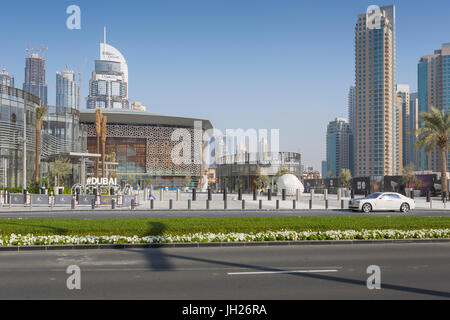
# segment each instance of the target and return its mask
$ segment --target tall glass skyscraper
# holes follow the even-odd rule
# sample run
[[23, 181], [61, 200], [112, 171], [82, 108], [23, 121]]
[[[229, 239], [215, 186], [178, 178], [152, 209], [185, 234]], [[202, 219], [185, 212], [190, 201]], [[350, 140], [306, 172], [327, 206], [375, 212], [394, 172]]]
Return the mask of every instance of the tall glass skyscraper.
[[69, 70], [65, 70], [61, 72], [57, 72], [56, 77], [56, 106], [60, 107], [71, 108], [79, 110], [80, 109], [79, 102], [80, 89], [79, 85], [75, 81], [75, 75], [74, 71]]
[[[435, 51], [434, 54], [423, 56], [420, 60], [418, 66], [418, 106], [419, 112], [428, 112], [433, 106], [448, 113], [450, 110], [450, 42], [442, 45], [441, 49]], [[436, 150], [429, 154], [425, 154], [424, 150], [420, 149], [419, 156], [421, 170], [427, 170], [440, 171], [440, 163], [439, 152]], [[447, 158], [447, 167], [450, 168], [450, 163], [448, 155]]]
[[358, 15], [355, 31], [355, 64], [356, 74], [355, 78], [356, 96], [354, 135], [355, 141], [355, 177], [371, 176], [392, 175], [396, 174], [396, 144], [397, 139], [395, 135], [397, 119], [395, 109], [396, 98], [395, 81], [396, 48], [395, 23], [395, 6], [387, 6], [375, 11]]
[[30, 53], [26, 58], [25, 77], [25, 81], [23, 85], [23, 90], [32, 94], [40, 98], [43, 105], [48, 105], [47, 94], [46, 74], [45, 65], [45, 56], [39, 57], [38, 53]]
[[123, 56], [117, 49], [106, 43], [106, 34], [105, 36], [105, 42], [100, 45], [100, 60], [95, 60], [95, 70], [90, 81], [90, 87], [89, 96], [87, 100], [87, 109], [94, 109], [98, 108], [107, 109], [130, 109], [130, 103], [128, 99], [128, 68], [126, 60]]
[[[342, 169], [349, 169], [349, 137], [351, 132], [350, 127], [346, 119], [337, 118], [328, 124], [327, 131], [326, 143], [327, 147], [327, 159], [326, 161], [327, 167], [327, 178], [338, 177]], [[328, 176], [329, 172], [331, 176]]]

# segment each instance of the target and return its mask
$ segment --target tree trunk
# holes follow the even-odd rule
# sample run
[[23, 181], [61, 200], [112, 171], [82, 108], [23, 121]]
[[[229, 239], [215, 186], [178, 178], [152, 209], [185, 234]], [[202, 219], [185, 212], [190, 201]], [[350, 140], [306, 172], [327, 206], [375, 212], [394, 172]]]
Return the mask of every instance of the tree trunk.
[[447, 148], [443, 147], [445, 148], [440, 148], [441, 160], [441, 178], [442, 192], [445, 193], [443, 192], [447, 193], [447, 195], [448, 197], [447, 178]]
[[105, 154], [105, 148], [106, 142], [104, 143], [102, 143], [102, 178], [106, 178], [106, 171]]
[[[98, 178], [96, 177], [100, 176], [98, 175], [99, 163], [99, 158], [95, 158], [94, 169], [94, 177]], [[96, 153], [99, 154], [100, 154], [100, 138], [98, 134], [97, 137], [97, 146]]]
[[40, 174], [39, 173], [40, 154], [39, 150], [40, 144], [40, 128], [41, 124], [38, 120], [36, 123], [36, 134], [35, 153], [35, 182], [38, 183], [39, 183], [39, 178]]

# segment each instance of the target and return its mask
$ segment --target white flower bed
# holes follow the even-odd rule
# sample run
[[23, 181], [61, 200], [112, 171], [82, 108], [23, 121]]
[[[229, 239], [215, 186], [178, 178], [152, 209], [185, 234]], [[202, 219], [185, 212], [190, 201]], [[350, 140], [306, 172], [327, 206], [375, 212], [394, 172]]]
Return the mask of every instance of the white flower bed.
[[224, 242], [249, 242], [272, 241], [290, 241], [313, 240], [365, 240], [388, 239], [423, 239], [450, 238], [450, 229], [424, 229], [422, 230], [403, 231], [401, 230], [369, 230], [357, 231], [353, 230], [341, 231], [329, 231], [319, 232], [307, 231], [301, 232], [289, 231], [250, 233], [199, 233], [183, 235], [174, 235], [152, 236], [141, 237], [135, 236], [131, 237], [121, 236], [48, 236], [20, 235], [0, 236], [0, 246], [21, 246], [44, 245], [73, 245], [118, 244], [147, 244], [170, 243]]

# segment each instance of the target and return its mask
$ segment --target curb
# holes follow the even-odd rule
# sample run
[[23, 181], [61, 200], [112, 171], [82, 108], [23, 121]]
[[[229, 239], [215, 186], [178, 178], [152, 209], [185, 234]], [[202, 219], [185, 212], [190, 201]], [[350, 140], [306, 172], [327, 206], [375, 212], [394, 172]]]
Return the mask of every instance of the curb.
[[131, 249], [155, 249], [178, 248], [215, 248], [238, 247], [262, 247], [285, 246], [330, 245], [365, 245], [369, 244], [373, 245], [382, 244], [398, 244], [437, 243], [450, 243], [450, 239], [387, 239], [385, 240], [319, 240], [311, 241], [307, 240], [303, 241], [274, 241], [252, 242], [222, 242], [188, 243], [172, 243], [150, 244], [107, 244], [85, 245], [64, 245], [42, 246], [16, 246], [0, 247], [0, 252], [13, 252], [36, 251], [76, 250], [120, 249], [118, 250]]

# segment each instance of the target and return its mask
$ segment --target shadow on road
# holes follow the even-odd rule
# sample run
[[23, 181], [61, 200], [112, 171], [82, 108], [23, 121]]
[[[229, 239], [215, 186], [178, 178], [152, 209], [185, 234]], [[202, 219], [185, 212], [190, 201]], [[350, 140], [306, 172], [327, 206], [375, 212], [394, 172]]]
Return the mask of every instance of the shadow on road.
[[[259, 271], [269, 271], [274, 272], [287, 270], [275, 269], [268, 269], [267, 267], [224, 261], [180, 255], [172, 254], [167, 252], [173, 249], [147, 249], [143, 251], [148, 261], [152, 270], [157, 271], [170, 271], [174, 269], [173, 265], [169, 261], [169, 259], [175, 259], [193, 261], [207, 264], [225, 266], [240, 269], [245, 269]], [[336, 282], [344, 284], [348, 284], [367, 288], [366, 280], [360, 280], [340, 277], [313, 273], [286, 273], [286, 275], [297, 277]], [[404, 286], [386, 283], [382, 283], [382, 290], [391, 290], [409, 293], [426, 295], [443, 298], [450, 298], [450, 292], [424, 289]], [[138, 253], [143, 250], [130, 249], [130, 251]]]

